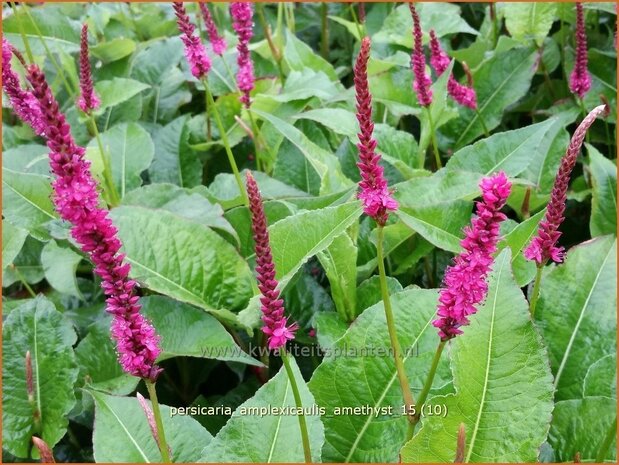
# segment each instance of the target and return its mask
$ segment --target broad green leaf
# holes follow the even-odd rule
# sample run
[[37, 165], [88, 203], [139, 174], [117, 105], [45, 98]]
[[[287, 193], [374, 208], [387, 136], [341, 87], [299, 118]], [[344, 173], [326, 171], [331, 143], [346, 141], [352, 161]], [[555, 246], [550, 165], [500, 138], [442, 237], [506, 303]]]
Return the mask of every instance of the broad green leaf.
[[348, 328], [348, 326], [344, 320], [335, 312], [321, 312], [316, 315], [314, 322], [316, 334], [319, 346], [323, 349], [331, 350], [334, 346], [336, 341], [343, 336]]
[[77, 267], [83, 257], [68, 247], [60, 247], [53, 239], [44, 246], [41, 255], [41, 263], [43, 267], [46, 279], [51, 286], [59, 292], [81, 298], [83, 297], [77, 285], [76, 274]]
[[27, 231], [14, 225], [7, 221], [2, 221], [2, 270], [13, 263], [13, 262], [18, 255], [22, 248], [28, 235]]
[[[95, 390], [86, 391], [94, 398], [96, 408], [93, 439], [94, 456], [95, 462], [113, 462], [160, 463], [163, 458], [153, 437], [144, 412], [136, 398], [110, 396]], [[164, 430], [166, 434], [166, 439], [171, 450], [171, 459], [177, 463], [197, 461], [203, 448], [211, 441], [212, 437], [198, 422], [188, 415], [171, 415], [175, 408], [164, 405], [160, 405]]]
[[125, 38], [115, 38], [109, 41], [99, 43], [96, 45], [89, 48], [90, 51], [94, 57], [98, 58], [107, 63], [119, 60], [133, 53], [136, 48], [136, 44], [133, 40]]
[[15, 225], [27, 230], [38, 239], [45, 240], [50, 237], [44, 226], [44, 224], [56, 218], [51, 198], [52, 190], [49, 177], [36, 174], [29, 174], [14, 171], [3, 167], [2, 172], [2, 200], [3, 206], [2, 211], [3, 217]]
[[112, 218], [119, 231], [127, 261], [132, 265], [131, 276], [139, 280], [147, 287], [181, 301], [195, 305], [223, 318], [235, 320], [230, 310], [244, 306], [250, 296], [253, 277], [246, 263], [231, 245], [216, 233], [204, 226], [163, 210], [152, 210], [141, 207], [122, 206], [111, 211]]
[[362, 33], [361, 30], [363, 26], [360, 27], [358, 23], [341, 18], [338, 16], [329, 15], [328, 18], [333, 21], [345, 27], [348, 32], [357, 40], [360, 41], [361, 39], [360, 34]]
[[[360, 314], [368, 308], [377, 304], [382, 301], [382, 296], [380, 288], [380, 276], [375, 275], [363, 281], [357, 288], [357, 313]], [[390, 276], [387, 276], [387, 287], [390, 295], [392, 295], [402, 291], [403, 287], [398, 280]]]
[[456, 393], [430, 399], [430, 405], [441, 406], [446, 416], [426, 416], [422, 421], [422, 427], [412, 440], [405, 445], [401, 452], [402, 462], [453, 462], [456, 449], [456, 439], [460, 423], [464, 423], [466, 434], [465, 462], [536, 462], [540, 447], [545, 440], [551, 419], [553, 391], [552, 379], [544, 346], [529, 317], [528, 306], [521, 291], [513, 280], [510, 265], [511, 258], [509, 251], [504, 251], [496, 259], [489, 281], [488, 297], [475, 315], [470, 317], [471, 325], [463, 328], [464, 334], [455, 338], [450, 353]]
[[[141, 173], [149, 168], [154, 156], [154, 144], [149, 134], [135, 122], [125, 124], [120, 124], [101, 134], [101, 139], [104, 149], [110, 160], [113, 181], [121, 198], [128, 192], [142, 185]], [[92, 149], [98, 146], [96, 140], [92, 140], [88, 146]]]
[[305, 68], [302, 72], [298, 71], [292, 71], [287, 77], [281, 93], [271, 96], [272, 99], [277, 102], [289, 102], [295, 100], [305, 100], [315, 97], [321, 100], [326, 101], [333, 99], [343, 92], [344, 90], [342, 85], [333, 81], [323, 72], [316, 72], [309, 68]]
[[[52, 303], [40, 296], [24, 303], [9, 314], [3, 325], [3, 403], [3, 447], [16, 457], [25, 458], [38, 458], [38, 451], [32, 449], [31, 437], [34, 433], [52, 447], [65, 435], [68, 422], [67, 416], [75, 403], [73, 387], [77, 378], [78, 371], [72, 346], [76, 341], [76, 335], [69, 321], [57, 311]], [[28, 350], [31, 355], [35, 406], [40, 410], [41, 431], [34, 432], [33, 408], [28, 400], [25, 357]]]
[[507, 29], [513, 38], [527, 44], [534, 40], [538, 47], [542, 45], [553, 24], [557, 8], [555, 3], [545, 2], [534, 2], [530, 3], [518, 2], [513, 3], [503, 3], [498, 6], [502, 11], [505, 18]]
[[[322, 462], [397, 462], [399, 449], [405, 443], [408, 420], [401, 413], [403, 401], [391, 352], [383, 305], [379, 303], [363, 312], [348, 329], [344, 336], [333, 343], [332, 356], [326, 357], [314, 373], [309, 385], [318, 405], [326, 409], [323, 421], [325, 428], [325, 445], [322, 452]], [[405, 368], [415, 396], [419, 393], [439, 339], [435, 329], [431, 324], [436, 311], [437, 295], [435, 290], [412, 289], [393, 294], [391, 298], [398, 336], [405, 358]], [[439, 386], [445, 383], [449, 372], [446, 357], [443, 357], [434, 385]], [[371, 414], [356, 415], [344, 412], [337, 412], [336, 408], [369, 406], [373, 410]], [[368, 348], [376, 351], [368, 354]]]
[[[585, 397], [581, 399], [564, 400], [556, 403], [553, 413], [553, 422], [549, 434], [548, 441], [555, 451], [553, 461], [560, 462], [573, 462], [577, 452], [583, 462], [597, 462], [596, 457], [603, 440], [616, 417], [616, 400], [605, 397]], [[605, 459], [614, 462], [616, 457], [616, 441], [612, 441]]]
[[115, 77], [111, 80], [100, 81], [95, 84], [95, 90], [101, 101], [101, 105], [94, 113], [101, 116], [109, 107], [114, 107], [127, 101], [144, 90], [149, 88], [149, 86], [141, 82], [131, 79]]
[[454, 148], [458, 149], [463, 147], [484, 133], [482, 120], [489, 132], [500, 124], [505, 109], [516, 102], [526, 94], [529, 89], [531, 81], [536, 69], [534, 65], [537, 53], [527, 48], [517, 48], [495, 55], [481, 65], [473, 73], [478, 104], [478, 110], [474, 111], [466, 107], [458, 106], [459, 117], [453, 119], [444, 126], [444, 133], [452, 139]]
[[613, 236], [603, 236], [584, 243], [571, 249], [564, 263], [550, 269], [542, 278], [540, 297], [536, 308], [536, 319], [547, 344], [552, 369], [555, 376], [556, 400], [576, 399], [582, 397], [583, 392], [582, 379], [587, 370], [592, 364], [606, 355], [616, 352], [616, 241]]
[[589, 168], [591, 172], [592, 188], [592, 207], [590, 223], [591, 236], [595, 237], [607, 234], [612, 234], [616, 235], [617, 231], [616, 213], [617, 211], [617, 168], [616, 164], [606, 158], [596, 149], [591, 145], [587, 144], [587, 151], [590, 159]]
[[473, 171], [487, 176], [500, 171], [504, 171], [508, 177], [515, 177], [524, 171], [539, 152], [546, 153], [553, 138], [562, 127], [561, 121], [551, 118], [540, 123], [514, 130], [498, 133], [459, 150], [450, 158], [446, 168]]
[[596, 396], [602, 396], [616, 399], [617, 377], [617, 355], [614, 353], [603, 357], [591, 365], [587, 370], [583, 383], [583, 397]]
[[419, 207], [433, 203], [448, 202], [459, 200], [472, 200], [480, 195], [479, 183], [483, 175], [467, 170], [452, 170], [447, 167], [429, 176], [422, 176], [394, 185], [395, 195], [401, 205]]
[[[23, 145], [3, 151], [2, 156], [2, 166], [11, 170], [23, 173], [40, 174], [38, 175], [49, 176], [50, 171], [49, 164], [49, 149], [43, 145], [31, 144]], [[6, 137], [3, 133], [3, 138]]]
[[332, 81], [337, 81], [338, 77], [333, 67], [330, 63], [314, 52], [309, 46], [299, 39], [286, 28], [286, 44], [283, 51], [283, 58], [290, 69], [294, 71], [302, 71], [308, 68], [318, 72], [321, 71], [327, 75]]
[[335, 238], [329, 247], [318, 253], [318, 257], [326, 273], [329, 280], [331, 295], [335, 303], [337, 310], [342, 317], [348, 321], [352, 321], [356, 315], [357, 252], [357, 248], [350, 237], [347, 233], [343, 233]]
[[[265, 463], [300, 462], [304, 460], [300, 430], [293, 393], [286, 370], [283, 366], [278, 373], [257, 391], [255, 395], [236, 409], [231, 418], [204, 450], [200, 462], [260, 462]], [[315, 413], [314, 398], [308, 389], [295, 361], [291, 356], [292, 371], [300, 392], [301, 400], [304, 410], [313, 462], [320, 462], [320, 451], [324, 441], [324, 431], [320, 416]], [[265, 410], [270, 408], [289, 409], [290, 413], [283, 411], [279, 414], [260, 413], [261, 408]]]
[[11, 266], [4, 270], [2, 276], [2, 283], [3, 287], [7, 287], [16, 282], [23, 280], [30, 284], [35, 284], [41, 281], [44, 277], [44, 272], [40, 257], [45, 244], [28, 235], [21, 249], [17, 255], [13, 260]]
[[400, 117], [404, 115], [418, 115], [422, 111], [418, 104], [415, 92], [413, 90], [413, 77], [409, 67], [396, 67], [386, 72], [369, 76], [369, 86], [371, 90], [374, 102], [384, 104], [389, 112], [396, 117]]
[[187, 356], [239, 362], [258, 366], [262, 365], [238, 347], [230, 334], [221, 323], [212, 316], [197, 308], [162, 296], [149, 296], [141, 299], [143, 313], [151, 322], [161, 338], [161, 345], [162, 353], [157, 360], [163, 360], [179, 356]]
[[261, 117], [261, 118], [271, 123], [280, 133], [300, 150], [321, 178], [321, 183], [320, 194], [326, 194], [336, 192], [341, 190], [351, 185], [351, 181], [342, 174], [341, 168], [337, 157], [314, 143], [300, 131], [288, 123], [271, 114], [256, 110], [253, 111]]

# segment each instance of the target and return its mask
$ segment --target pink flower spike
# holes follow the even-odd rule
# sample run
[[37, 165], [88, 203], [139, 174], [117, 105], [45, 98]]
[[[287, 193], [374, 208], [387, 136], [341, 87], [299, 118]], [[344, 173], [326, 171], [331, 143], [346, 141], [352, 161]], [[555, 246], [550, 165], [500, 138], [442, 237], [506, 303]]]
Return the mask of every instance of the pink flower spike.
[[88, 33], [88, 26], [85, 22], [82, 27], [81, 34], [80, 61], [80, 86], [81, 94], [78, 99], [77, 104], [78, 108], [85, 113], [89, 113], [99, 107], [100, 101], [94, 90], [91, 68], [89, 60]]
[[251, 104], [250, 93], [254, 88], [254, 70], [249, 49], [249, 42], [253, 35], [253, 5], [248, 2], [233, 2], [230, 6], [230, 11], [233, 21], [232, 25], [238, 36], [238, 40], [237, 49], [238, 53], [237, 60], [238, 67], [237, 76], [237, 85], [242, 94], [240, 100], [248, 109]]
[[398, 203], [392, 196], [388, 188], [387, 181], [384, 176], [383, 169], [379, 164], [381, 157], [375, 151], [377, 143], [373, 136], [374, 125], [372, 119], [372, 97], [369, 91], [367, 68], [370, 52], [371, 42], [369, 37], [365, 37], [362, 41], [359, 55], [354, 68], [354, 80], [357, 104], [357, 118], [360, 130], [358, 134], [359, 141], [357, 145], [359, 152], [359, 160], [358, 165], [362, 179], [359, 184], [360, 190], [358, 197], [364, 203], [364, 212], [375, 220], [379, 225], [384, 226], [388, 218], [388, 212], [398, 209]]
[[587, 68], [588, 59], [587, 54], [587, 39], [585, 27], [583, 7], [582, 3], [576, 2], [576, 52], [575, 65], [570, 77], [570, 89], [572, 93], [577, 94], [580, 99], [584, 97], [591, 87], [591, 78]]
[[2, 85], [5, 92], [8, 97], [15, 114], [25, 123], [29, 125], [37, 135], [42, 136], [45, 134], [46, 126], [39, 103], [32, 93], [22, 88], [20, 82], [18, 74], [12, 68], [11, 63], [11, 59], [14, 53], [25, 66], [23, 58], [10, 44], [4, 37], [2, 40]]
[[438, 76], [442, 75], [445, 70], [450, 66], [451, 60], [444, 50], [443, 50], [433, 28], [430, 32], [430, 45], [431, 55], [430, 62], [432, 67], [435, 71]]
[[206, 2], [199, 2], [199, 7], [206, 27], [213, 52], [217, 55], [222, 56], [225, 51], [227, 47], [225, 40], [218, 32], [217, 27], [207, 6]]
[[499, 238], [499, 225], [507, 217], [499, 210], [504, 206], [511, 191], [511, 184], [504, 173], [501, 172], [490, 177], [483, 178], [480, 184], [483, 200], [476, 203], [476, 216], [464, 230], [465, 237], [461, 242], [464, 251], [454, 258], [453, 265], [446, 269], [443, 282], [444, 286], [439, 295], [438, 318], [432, 322], [438, 329], [441, 340], [446, 341], [462, 333], [461, 327], [469, 324], [468, 316], [477, 312], [476, 305], [484, 300], [488, 292], [487, 276], [490, 271]]
[[197, 79], [201, 79], [205, 77], [211, 68], [211, 62], [206, 52], [206, 50], [199, 37], [194, 35], [195, 27], [191, 22], [182, 2], [173, 2], [173, 6], [177, 19], [178, 27], [182, 34], [181, 37], [185, 47], [185, 55], [190, 66], [192, 75]]
[[549, 260], [559, 263], [563, 261], [564, 248], [556, 245], [561, 235], [559, 229], [564, 219], [565, 206], [567, 198], [567, 192], [571, 174], [575, 164], [587, 131], [599, 115], [608, 113], [610, 108], [606, 105], [600, 105], [592, 110], [583, 120], [575, 131], [567, 148], [566, 153], [561, 161], [544, 218], [540, 221], [537, 233], [523, 253], [526, 259], [537, 262], [538, 266], [543, 265]]
[[97, 191], [97, 184], [90, 171], [90, 162], [84, 158], [85, 149], [76, 145], [69, 126], [41, 70], [35, 65], [29, 65], [26, 76], [33, 89], [33, 94], [38, 101], [47, 127], [47, 145], [49, 149], [50, 167], [55, 178], [52, 184], [54, 205], [62, 219], [72, 224], [71, 234], [80, 247], [90, 258], [95, 266], [94, 270], [102, 279], [101, 287], [107, 297], [106, 310], [114, 316], [111, 332], [117, 344], [117, 350], [121, 367], [129, 374], [154, 381], [162, 370], [154, 363], [160, 352], [158, 336], [152, 326], [142, 315], [135, 281], [128, 279], [130, 265], [124, 262], [124, 255], [118, 252], [122, 245], [107, 211], [99, 207], [99, 195]]
[[417, 94], [417, 98], [420, 105], [425, 106], [429, 106], [432, 101], [432, 91], [430, 87], [432, 83], [430, 77], [426, 72], [426, 65], [422, 42], [422, 32], [419, 17], [415, 7], [413, 3], [409, 3], [409, 8], [411, 12], [413, 20], [413, 29], [414, 47], [411, 58], [411, 64], [414, 76], [413, 88]]
[[252, 221], [252, 228], [255, 245], [257, 278], [262, 296], [260, 300], [263, 325], [262, 330], [268, 337], [268, 347], [273, 350], [285, 347], [287, 341], [294, 339], [298, 325], [294, 323], [287, 325], [288, 321], [284, 314], [285, 310], [283, 301], [280, 297], [280, 292], [277, 288], [278, 283], [275, 277], [275, 270], [269, 240], [266, 217], [264, 211], [262, 198], [255, 180], [248, 170], [246, 177], [247, 190]]

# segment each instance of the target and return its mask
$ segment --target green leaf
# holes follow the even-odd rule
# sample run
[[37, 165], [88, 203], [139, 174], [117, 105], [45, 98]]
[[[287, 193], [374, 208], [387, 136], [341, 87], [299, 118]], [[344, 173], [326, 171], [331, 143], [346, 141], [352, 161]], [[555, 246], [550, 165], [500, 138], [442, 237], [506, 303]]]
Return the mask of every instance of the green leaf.
[[[578, 452], [582, 461], [597, 462], [596, 455], [613, 421], [616, 417], [616, 400], [603, 397], [586, 397], [581, 399], [564, 400], [556, 403], [553, 413], [553, 422], [549, 434], [548, 441], [553, 448], [555, 455], [552, 461], [561, 462], [572, 462]], [[616, 441], [614, 441], [609, 448], [606, 460], [614, 461], [616, 457]]]
[[339, 16], [335, 16], [329, 15], [328, 18], [333, 21], [345, 27], [350, 34], [358, 41], [362, 40], [359, 34], [363, 32], [359, 31], [364, 27], [360, 27], [358, 23], [341, 18]]
[[[127, 192], [142, 186], [141, 173], [149, 168], [154, 156], [154, 145], [149, 133], [136, 123], [132, 122], [115, 126], [111, 129], [101, 134], [101, 139], [104, 149], [110, 158], [112, 178], [122, 199]], [[88, 146], [91, 150], [98, 147], [97, 142], [93, 139]]]
[[309, 46], [299, 39], [286, 28], [286, 44], [283, 52], [283, 57], [285, 62], [292, 71], [303, 71], [308, 68], [317, 72], [321, 71], [329, 77], [333, 81], [338, 81], [338, 77], [332, 65], [315, 52]]
[[348, 321], [352, 321], [356, 315], [357, 252], [357, 248], [347, 233], [343, 233], [335, 238], [330, 246], [317, 254], [329, 280], [331, 294], [337, 310], [342, 317]]
[[[94, 390], [87, 391], [94, 399], [96, 408], [93, 440], [94, 456], [95, 462], [117, 462], [156, 463], [161, 462], [161, 454], [153, 437], [144, 412], [136, 398], [110, 396]], [[187, 415], [172, 415], [173, 408], [164, 405], [160, 405], [164, 430], [166, 434], [166, 439], [172, 452], [171, 459], [175, 462], [196, 462], [200, 456], [201, 450], [211, 441], [212, 437], [197, 421]]]
[[[265, 463], [300, 462], [304, 460], [301, 436], [294, 398], [286, 371], [283, 366], [278, 373], [257, 391], [255, 395], [236, 409], [231, 418], [204, 450], [200, 462], [261, 462]], [[320, 453], [324, 440], [324, 431], [319, 414], [307, 414], [314, 411], [313, 407], [315, 402], [304, 381], [295, 361], [292, 357], [290, 359], [295, 380], [299, 388], [301, 399], [304, 410], [313, 462], [320, 462]], [[284, 413], [277, 415], [252, 412], [252, 409], [285, 408], [292, 409], [292, 413]]]
[[3, 221], [2, 226], [2, 270], [3, 270], [13, 263], [13, 262], [18, 255], [22, 248], [28, 235], [27, 231], [18, 227], [7, 221]]
[[609, 234], [617, 235], [617, 224], [616, 220], [617, 204], [616, 194], [617, 192], [617, 166], [613, 162], [606, 158], [596, 149], [591, 145], [587, 144], [587, 150], [590, 160], [589, 167], [591, 172], [592, 190], [592, 207], [590, 223], [591, 235], [594, 237]]
[[[314, 373], [309, 385], [318, 405], [326, 409], [323, 421], [325, 428], [325, 443], [322, 454], [322, 462], [397, 462], [399, 449], [405, 441], [408, 421], [401, 413], [403, 402], [388, 335], [384, 310], [382, 302], [363, 312], [348, 329], [343, 337], [334, 342], [331, 351], [332, 357], [326, 357]], [[398, 337], [405, 357], [404, 364], [414, 395], [418, 394], [428, 371], [432, 357], [439, 339], [431, 322], [434, 318], [438, 296], [435, 290], [411, 289], [392, 295], [391, 299]], [[364, 406], [381, 409], [370, 414], [356, 415], [336, 411], [338, 407], [359, 407]], [[435, 381], [435, 387], [445, 383], [449, 374], [446, 358], [442, 359]], [[375, 353], [367, 353], [368, 348], [374, 349]]]
[[131, 79], [115, 77], [111, 80], [106, 80], [95, 83], [95, 90], [101, 101], [101, 106], [93, 113], [98, 116], [101, 115], [109, 108], [114, 107], [126, 101], [143, 91], [149, 88], [147, 84]]
[[315, 316], [314, 325], [319, 346], [324, 350], [325, 349], [329, 350], [333, 348], [337, 340], [343, 336], [348, 328], [348, 326], [344, 320], [335, 312], [320, 312]]
[[602, 396], [616, 399], [617, 377], [617, 355], [614, 353], [603, 357], [589, 367], [583, 382], [583, 397], [596, 396]]
[[77, 267], [83, 257], [69, 248], [61, 247], [54, 240], [50, 240], [44, 247], [41, 253], [41, 263], [45, 273], [45, 277], [49, 284], [55, 289], [60, 292], [80, 298], [83, 298], [78, 286], [76, 276]]
[[44, 226], [44, 224], [56, 218], [51, 198], [52, 190], [49, 177], [35, 174], [20, 173], [7, 168], [2, 168], [2, 182], [3, 186], [2, 193], [2, 213], [4, 218], [17, 226], [27, 230], [37, 239], [46, 240], [50, 237]]
[[[52, 303], [40, 295], [10, 312], [3, 325], [3, 447], [16, 457], [25, 458], [39, 458], [35, 448], [31, 455], [31, 437], [34, 433], [52, 447], [64, 436], [68, 423], [67, 415], [76, 403], [73, 389], [78, 372], [72, 347], [76, 340], [76, 335], [69, 321], [57, 311]], [[33, 409], [28, 400], [25, 358], [27, 350], [31, 354], [34, 388], [34, 401], [40, 412], [41, 432], [34, 431]]]
[[35, 284], [41, 281], [44, 277], [44, 271], [40, 261], [41, 253], [45, 244], [28, 235], [18, 255], [13, 260], [13, 267], [9, 267], [2, 273], [3, 287], [7, 287], [14, 283], [23, 279], [30, 284]]
[[555, 375], [556, 399], [561, 400], [580, 398], [583, 393], [582, 379], [585, 372], [593, 363], [607, 355], [616, 352], [616, 239], [611, 236], [603, 236], [570, 249], [564, 264], [552, 268], [543, 275], [539, 300], [536, 311], [536, 319], [547, 344], [552, 368]]
[[[382, 301], [382, 296], [380, 286], [380, 276], [375, 275], [365, 280], [358, 286], [357, 293], [357, 313], [360, 314], [368, 308]], [[402, 291], [403, 287], [397, 279], [387, 275], [387, 287], [390, 295], [392, 295]]]
[[119, 60], [133, 53], [136, 48], [136, 44], [133, 40], [125, 38], [115, 38], [109, 41], [99, 43], [96, 45], [89, 48], [92, 55], [107, 63]]
[[464, 423], [466, 434], [466, 451], [464, 462], [537, 462], [539, 448], [545, 440], [551, 418], [553, 387], [545, 349], [529, 317], [528, 306], [521, 291], [512, 278], [510, 266], [511, 257], [509, 251], [503, 251], [496, 259], [489, 281], [489, 291], [486, 301], [472, 318], [470, 326], [463, 328], [464, 334], [455, 338], [450, 352], [456, 393], [432, 398], [428, 404], [441, 407], [447, 414], [443, 416], [426, 416], [422, 421], [422, 427], [412, 440], [405, 445], [401, 452], [402, 462], [453, 462], [456, 449], [456, 439], [460, 423]]
[[500, 171], [504, 171], [508, 177], [514, 177], [522, 173], [538, 154], [547, 152], [551, 142], [562, 126], [561, 122], [556, 118], [551, 118], [542, 122], [519, 129], [498, 133], [458, 150], [450, 159], [446, 168], [473, 171], [487, 176]]
[[478, 112], [462, 106], [458, 106], [459, 117], [453, 119], [444, 126], [444, 131], [453, 141], [453, 146], [458, 149], [463, 147], [485, 132], [480, 119], [480, 114], [489, 132], [500, 124], [505, 109], [516, 102], [528, 92], [532, 78], [536, 69], [535, 64], [537, 52], [533, 52], [527, 48], [517, 48], [495, 55], [483, 63], [473, 73], [478, 104]]
[[504, 3], [499, 5], [504, 15], [507, 29], [513, 38], [527, 45], [532, 39], [536, 43], [538, 47], [542, 45], [553, 24], [557, 8], [555, 3], [544, 2], [522, 3]]
[[154, 210], [138, 207], [123, 206], [112, 210], [111, 215], [123, 244], [127, 262], [132, 265], [131, 276], [143, 283], [146, 287], [179, 300], [202, 308], [220, 317], [234, 321], [234, 316], [228, 311], [244, 306], [251, 294], [251, 284], [253, 277], [246, 263], [229, 243], [207, 227], [163, 210]]
[[29, 173], [49, 176], [50, 171], [48, 154], [49, 150], [46, 146], [34, 144], [28, 144], [2, 151], [2, 166], [11, 170], [23, 173]]
[[161, 338], [161, 344], [162, 352], [158, 359], [160, 361], [179, 356], [187, 356], [239, 362], [257, 366], [263, 365], [243, 351], [238, 346], [223, 325], [212, 316], [197, 308], [162, 296], [150, 296], [141, 299], [142, 309], [143, 314], [150, 320]]

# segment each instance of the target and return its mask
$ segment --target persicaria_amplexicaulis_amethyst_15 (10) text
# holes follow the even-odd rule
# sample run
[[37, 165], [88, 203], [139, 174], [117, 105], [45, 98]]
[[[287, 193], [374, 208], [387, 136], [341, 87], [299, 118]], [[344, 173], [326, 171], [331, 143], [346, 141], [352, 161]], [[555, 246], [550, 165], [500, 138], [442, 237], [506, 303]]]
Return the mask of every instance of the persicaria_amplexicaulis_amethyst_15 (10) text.
[[236, 31], [238, 38], [237, 49], [238, 53], [237, 60], [238, 67], [237, 76], [237, 84], [241, 94], [240, 101], [244, 104], [246, 108], [249, 108], [251, 103], [250, 94], [254, 87], [254, 70], [249, 47], [249, 42], [253, 35], [253, 5], [248, 2], [232, 2], [230, 6], [230, 11], [232, 19], [232, 27]]
[[488, 292], [487, 276], [490, 271], [499, 238], [500, 223], [507, 218], [500, 210], [504, 206], [511, 191], [511, 184], [504, 173], [501, 172], [490, 177], [483, 178], [480, 184], [483, 199], [476, 204], [476, 215], [471, 224], [464, 229], [465, 238], [461, 242], [463, 252], [456, 256], [452, 265], [446, 269], [442, 288], [439, 295], [438, 318], [432, 322], [438, 329], [441, 340], [448, 340], [462, 333], [461, 327], [469, 324], [468, 317], [477, 311], [476, 306], [484, 300]]
[[70, 223], [72, 236], [95, 265], [94, 271], [102, 278], [101, 286], [106, 296], [107, 311], [114, 316], [111, 331], [113, 337], [116, 341], [119, 361], [124, 371], [132, 375], [155, 381], [161, 370], [154, 362], [160, 353], [159, 338], [151, 324], [143, 317], [136, 289], [137, 283], [129, 278], [130, 265], [124, 262], [124, 254], [120, 253], [121, 243], [107, 211], [99, 207], [100, 198], [97, 189], [97, 184], [90, 171], [90, 162], [84, 158], [85, 149], [76, 145], [69, 126], [41, 70], [35, 65], [29, 65], [27, 73], [27, 78], [40, 105], [46, 127], [45, 133], [49, 150], [50, 168], [56, 179], [52, 183], [54, 204], [61, 218]]
[[609, 112], [609, 108], [605, 105], [600, 105], [592, 110], [583, 120], [574, 133], [564, 156], [561, 161], [544, 218], [540, 221], [537, 234], [531, 241], [523, 253], [528, 260], [534, 261], [539, 265], [543, 265], [549, 260], [559, 263], [563, 260], [564, 248], [556, 245], [561, 235], [559, 228], [563, 221], [567, 198], [567, 193], [570, 177], [588, 129], [599, 115]]
[[206, 49], [198, 36], [194, 34], [195, 27], [191, 22], [182, 2], [173, 2], [173, 6], [177, 19], [177, 23], [178, 27], [181, 32], [181, 39], [184, 44], [185, 54], [191, 70], [192, 75], [197, 79], [202, 79], [207, 75], [211, 67], [211, 62], [207, 54]]
[[386, 224], [388, 217], [388, 212], [396, 210], [398, 206], [397, 201], [393, 198], [384, 175], [383, 167], [378, 164], [381, 158], [375, 151], [377, 143], [373, 136], [374, 125], [372, 119], [372, 97], [369, 91], [367, 68], [370, 52], [371, 42], [369, 37], [365, 37], [362, 41], [360, 51], [354, 69], [354, 82], [356, 94], [357, 106], [356, 116], [359, 123], [360, 132], [358, 134], [359, 141], [357, 145], [359, 153], [359, 161], [357, 165], [360, 171], [361, 179], [359, 183], [360, 190], [358, 196], [364, 206], [364, 212], [382, 226]]
[[275, 269], [269, 239], [266, 217], [264, 211], [262, 198], [255, 180], [248, 170], [246, 176], [247, 192], [249, 200], [249, 206], [251, 214], [253, 237], [255, 243], [256, 261], [256, 271], [259, 289], [262, 295], [260, 299], [263, 325], [262, 330], [268, 337], [268, 346], [271, 350], [284, 348], [287, 341], [294, 339], [295, 333], [298, 328], [296, 322], [288, 325], [288, 321], [284, 314], [285, 310], [283, 301], [280, 297], [280, 292], [277, 288], [278, 283], [275, 277]]
[[94, 90], [91, 67], [89, 60], [88, 33], [88, 27], [85, 22], [82, 27], [81, 36], [80, 61], [80, 89], [81, 93], [78, 99], [77, 104], [78, 108], [85, 113], [89, 113], [99, 107], [100, 101]]

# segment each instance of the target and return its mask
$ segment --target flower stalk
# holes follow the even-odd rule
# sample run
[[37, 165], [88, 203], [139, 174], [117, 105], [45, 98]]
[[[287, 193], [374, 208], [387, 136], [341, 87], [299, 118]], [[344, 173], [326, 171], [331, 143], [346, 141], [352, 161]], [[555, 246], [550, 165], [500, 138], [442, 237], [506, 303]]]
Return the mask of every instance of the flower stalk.
[[307, 426], [305, 416], [303, 412], [303, 406], [297, 382], [293, 372], [290, 360], [290, 356], [286, 351], [284, 347], [280, 351], [280, 355], [288, 377], [290, 382], [293, 395], [295, 401], [295, 405], [300, 413], [298, 414], [298, 418], [301, 434], [305, 463], [312, 463], [311, 451]]
[[145, 378], [145, 383], [148, 391], [152, 406], [153, 415], [155, 420], [158, 441], [157, 441], [161, 454], [163, 463], [171, 463], [169, 448], [166, 440], [160, 408], [155, 387], [155, 383]]
[[419, 421], [421, 417], [423, 408], [425, 404], [428, 395], [431, 389], [433, 382], [441, 356], [447, 341], [441, 340], [438, 345], [429, 370], [428, 375], [422, 389], [415, 406], [415, 413], [413, 419], [413, 425], [416, 425]]

